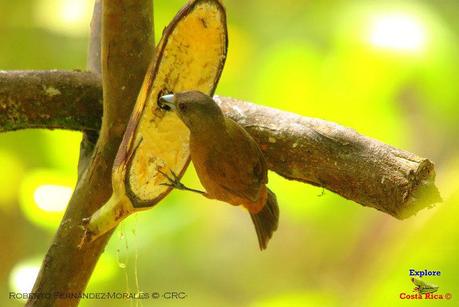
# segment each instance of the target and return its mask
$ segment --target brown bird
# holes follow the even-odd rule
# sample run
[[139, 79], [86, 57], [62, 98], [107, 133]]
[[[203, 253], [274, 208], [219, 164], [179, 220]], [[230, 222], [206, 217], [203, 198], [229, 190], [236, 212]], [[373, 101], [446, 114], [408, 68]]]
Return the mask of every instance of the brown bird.
[[198, 91], [190, 91], [161, 96], [158, 103], [160, 107], [167, 110], [174, 109], [179, 117], [190, 130], [190, 147], [191, 159], [195, 167], [198, 177], [206, 192], [188, 188], [182, 184], [173, 172], [173, 178], [163, 174], [171, 181], [166, 184], [180, 190], [188, 190], [200, 193], [208, 198], [220, 200], [236, 206], [243, 205], [249, 212], [257, 233], [260, 249], [266, 249], [268, 241], [278, 226], [279, 210], [275, 194], [265, 186], [268, 181], [266, 161], [259, 147], [252, 137], [237, 123], [224, 115], [219, 107], [212, 98]]

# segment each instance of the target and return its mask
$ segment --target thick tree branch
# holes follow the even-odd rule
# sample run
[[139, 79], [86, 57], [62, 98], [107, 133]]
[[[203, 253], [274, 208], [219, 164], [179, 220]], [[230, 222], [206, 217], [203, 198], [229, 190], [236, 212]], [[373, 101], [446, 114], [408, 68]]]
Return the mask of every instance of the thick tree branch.
[[[99, 77], [91, 73], [71, 71], [0, 71], [0, 131], [10, 131], [28, 128], [58, 128], [76, 130], [98, 130], [94, 123], [100, 126], [101, 108], [102, 98]], [[94, 117], [86, 117], [92, 113]], [[94, 106], [98, 112], [93, 112]]]
[[434, 184], [435, 173], [433, 163], [429, 160], [361, 135], [352, 129], [322, 120], [298, 115], [248, 103], [234, 99], [222, 97], [215, 97], [225, 114], [243, 126], [257, 141], [264, 152], [270, 169], [288, 179], [301, 181], [325, 188], [363, 205], [375, 208], [398, 218], [408, 217], [423, 208], [441, 200], [437, 189]]
[[[101, 0], [95, 0], [92, 17], [90, 25], [90, 34], [87, 59], [87, 66], [88, 70], [97, 75], [100, 76], [102, 68], [101, 65], [101, 43], [102, 21], [102, 5]], [[95, 130], [88, 128], [82, 131], [83, 135], [80, 145], [80, 152], [78, 166], [78, 178], [80, 179], [86, 170], [91, 160], [95, 147], [97, 141], [99, 137], [99, 129]], [[95, 102], [92, 106], [100, 107], [102, 100], [100, 104]]]
[[102, 69], [101, 60], [101, 47], [102, 25], [102, 5], [101, 0], [95, 0], [92, 17], [90, 25], [90, 34], [88, 50], [87, 62], [87, 66], [89, 70], [98, 74], [101, 74]]
[[[246, 128], [257, 141], [266, 155], [270, 169], [289, 179], [310, 183], [325, 188], [363, 205], [375, 208], [399, 218], [407, 217], [425, 207], [439, 201], [440, 197], [434, 183], [434, 167], [431, 161], [363, 136], [350, 129], [326, 121], [301, 116], [225, 97], [214, 97], [225, 113]], [[47, 101], [36, 107], [40, 114], [46, 114], [51, 117], [60, 116], [74, 120], [69, 126], [70, 130], [82, 122], [91, 124], [84, 127], [96, 130], [100, 127], [101, 106], [96, 107], [100, 97], [92, 101], [85, 102], [93, 108], [81, 108], [90, 112], [86, 113], [82, 112], [77, 115], [69, 113], [73, 110], [71, 106], [68, 113], [53, 113], [54, 109], [47, 105]], [[81, 92], [96, 91], [101, 95], [100, 84], [90, 83], [95, 87]], [[69, 100], [68, 103], [81, 100], [76, 93], [74, 100]], [[65, 72], [48, 72], [55, 75], [66, 74]], [[5, 107], [5, 113], [10, 113], [9, 108]], [[86, 74], [81, 73], [81, 77], [85, 78]], [[71, 90], [71, 94], [79, 91]]]
[[[76, 306], [80, 300], [70, 295], [83, 292], [101, 253], [111, 233], [107, 234], [92, 244], [85, 244], [82, 248], [78, 248], [83, 232], [80, 224], [82, 219], [89, 216], [105, 202], [111, 194], [111, 168], [125, 128], [149, 63], [153, 56], [152, 14], [152, 1], [122, 0], [115, 1], [102, 0], [102, 70], [104, 93], [103, 105], [104, 111], [103, 122], [94, 152], [86, 167], [82, 167], [82, 172], [63, 219], [52, 244], [44, 260], [33, 290], [37, 293], [50, 293], [50, 296], [43, 299], [33, 298], [28, 301], [27, 306]], [[89, 103], [93, 111], [98, 104], [93, 101]], [[67, 99], [67, 105], [73, 102]], [[99, 95], [96, 101], [101, 101]]]

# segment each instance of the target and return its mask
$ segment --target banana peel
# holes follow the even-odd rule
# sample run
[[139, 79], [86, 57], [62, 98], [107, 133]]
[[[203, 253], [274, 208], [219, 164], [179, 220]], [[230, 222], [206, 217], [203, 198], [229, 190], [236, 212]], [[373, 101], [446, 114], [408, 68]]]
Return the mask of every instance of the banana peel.
[[158, 98], [164, 94], [189, 90], [198, 90], [213, 96], [225, 62], [227, 50], [227, 37], [226, 14], [223, 5], [217, 0], [195, 0], [189, 2], [182, 8], [164, 31], [157, 49], [157, 55], [148, 70], [115, 160], [112, 172], [112, 181], [113, 193], [110, 199], [90, 217], [82, 221], [85, 233], [81, 243], [93, 241], [116, 226], [119, 222], [134, 212], [145, 210], [155, 205], [171, 191], [171, 187], [161, 184], [169, 182], [164, 174], [174, 172], [180, 179], [190, 162], [189, 141], [189, 131], [174, 112], [166, 112], [158, 106]]

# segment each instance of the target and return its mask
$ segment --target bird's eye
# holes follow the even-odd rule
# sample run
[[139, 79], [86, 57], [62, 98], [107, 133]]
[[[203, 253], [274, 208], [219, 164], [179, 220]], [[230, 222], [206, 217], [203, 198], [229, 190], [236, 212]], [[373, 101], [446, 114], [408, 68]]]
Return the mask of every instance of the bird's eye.
[[182, 111], [182, 112], [187, 110], [187, 108], [186, 104], [182, 102], [183, 103], [179, 103], [178, 106], [179, 110]]

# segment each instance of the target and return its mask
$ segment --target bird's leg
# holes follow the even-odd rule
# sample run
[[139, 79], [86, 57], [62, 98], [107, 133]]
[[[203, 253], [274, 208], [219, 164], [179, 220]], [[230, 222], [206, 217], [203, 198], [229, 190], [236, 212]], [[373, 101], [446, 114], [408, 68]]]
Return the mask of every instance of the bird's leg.
[[199, 190], [186, 187], [185, 185], [180, 182], [180, 180], [174, 171], [170, 170], [172, 177], [171, 177], [165, 173], [158, 169], [158, 172], [168, 179], [169, 183], [162, 183], [159, 185], [169, 186], [176, 189], [194, 192], [202, 195], [207, 197], [207, 193]]

